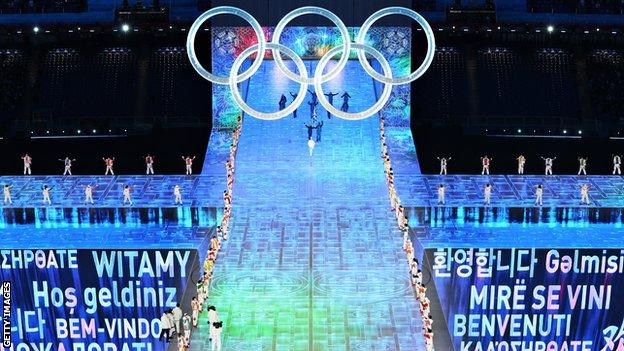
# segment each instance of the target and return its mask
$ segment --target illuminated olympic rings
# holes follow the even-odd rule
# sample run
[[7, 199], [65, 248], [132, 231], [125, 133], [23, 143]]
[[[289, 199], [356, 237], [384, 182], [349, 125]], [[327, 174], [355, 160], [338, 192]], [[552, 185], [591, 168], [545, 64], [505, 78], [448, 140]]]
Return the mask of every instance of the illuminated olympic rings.
[[[304, 100], [308, 85], [313, 85], [318, 99], [322, 106], [330, 113], [344, 119], [355, 120], [366, 118], [380, 111], [390, 98], [392, 86], [410, 83], [424, 74], [433, 61], [435, 49], [435, 40], [433, 31], [427, 21], [419, 14], [411, 9], [400, 7], [387, 7], [376, 12], [366, 19], [359, 32], [355, 42], [350, 41], [348, 29], [337, 15], [326, 9], [312, 6], [301, 7], [292, 11], [282, 18], [275, 28], [271, 42], [267, 43], [262, 30], [256, 19], [244, 10], [228, 6], [214, 7], [200, 15], [190, 28], [186, 43], [188, 56], [193, 67], [204, 79], [216, 84], [229, 85], [236, 102], [244, 112], [254, 117], [267, 120], [280, 119], [292, 113]], [[246, 49], [236, 58], [228, 77], [217, 76], [209, 72], [200, 64], [195, 51], [195, 39], [201, 25], [210, 18], [222, 14], [231, 14], [242, 18], [250, 24], [256, 35], [258, 43]], [[390, 15], [403, 15], [414, 19], [422, 27], [427, 40], [427, 50], [422, 64], [411, 74], [400, 77], [393, 77], [389, 63], [378, 50], [365, 43], [368, 30], [378, 19]], [[290, 49], [279, 43], [280, 37], [287, 24], [296, 18], [308, 14], [318, 15], [328, 19], [336, 25], [342, 37], [342, 45], [330, 49], [320, 60], [313, 77], [309, 77], [302, 60]], [[294, 101], [284, 110], [267, 113], [254, 110], [246, 104], [237, 89], [237, 84], [249, 78], [258, 71], [264, 57], [264, 51], [270, 49], [277, 66], [287, 77], [301, 85], [299, 93]], [[386, 85], [378, 101], [365, 111], [350, 113], [338, 110], [327, 101], [322, 90], [322, 84], [334, 78], [345, 68], [351, 50], [357, 50], [359, 61], [365, 71], [374, 79]], [[280, 54], [284, 54], [295, 62], [299, 75], [292, 72], [284, 63]], [[366, 53], [375, 58], [380, 64], [383, 71], [383, 75], [375, 71], [367, 60]], [[337, 53], [342, 53], [336, 65], [327, 74], [323, 73], [325, 66]], [[255, 52], [256, 57], [248, 69], [239, 74], [243, 61]]]

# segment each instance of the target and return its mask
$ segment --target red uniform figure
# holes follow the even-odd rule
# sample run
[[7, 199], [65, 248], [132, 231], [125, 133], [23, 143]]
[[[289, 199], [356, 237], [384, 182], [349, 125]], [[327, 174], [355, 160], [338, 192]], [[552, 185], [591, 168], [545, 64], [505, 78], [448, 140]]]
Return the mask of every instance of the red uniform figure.
[[31, 170], [32, 158], [28, 155], [30, 154], [26, 154], [20, 158], [23, 160], [24, 167], [23, 174], [26, 175], [31, 175]]
[[192, 175], [193, 172], [192, 167], [195, 156], [191, 157], [192, 156], [182, 156], [183, 161], [184, 160], [186, 168], [186, 175]]
[[106, 166], [105, 175], [108, 175], [109, 173], [112, 175], [114, 175], [114, 169], [113, 171], [114, 162], [115, 158], [113, 156], [112, 158], [108, 157], [106, 158], [102, 158], [105, 163]]
[[149, 155], [145, 156], [146, 170], [146, 175], [152, 174], [153, 176], [154, 172], [153, 164], [154, 162], [154, 158], [152, 155], [148, 154]]
[[492, 159], [488, 158], [487, 154], [483, 157], [481, 157], [482, 165], [482, 175], [485, 174], [489, 175], [489, 169], [490, 163]]

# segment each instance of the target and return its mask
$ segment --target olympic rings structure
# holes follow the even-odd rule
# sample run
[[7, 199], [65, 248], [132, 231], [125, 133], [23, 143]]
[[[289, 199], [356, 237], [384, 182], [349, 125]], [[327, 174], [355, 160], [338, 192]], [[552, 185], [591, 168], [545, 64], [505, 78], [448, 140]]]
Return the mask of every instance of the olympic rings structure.
[[[355, 42], [351, 42], [348, 29], [339, 17], [327, 9], [313, 6], [300, 7], [286, 14], [275, 27], [271, 42], [267, 43], [260, 25], [256, 19], [247, 12], [236, 7], [223, 6], [210, 9], [199, 16], [190, 28], [186, 43], [187, 53], [192, 66], [203, 78], [215, 84], [229, 85], [235, 101], [244, 112], [259, 119], [274, 120], [282, 118], [290, 114], [301, 105], [305, 98], [308, 86], [313, 84], [319, 103], [331, 114], [347, 120], [357, 120], [366, 118], [380, 111], [390, 99], [392, 86], [407, 84], [417, 79], [425, 73], [433, 61], [435, 50], [435, 40], [433, 30], [425, 19], [415, 11], [402, 7], [387, 7], [376, 12], [366, 19], [361, 27]], [[215, 16], [229, 14], [237, 16], [248, 22], [256, 35], [258, 43], [247, 48], [236, 58], [228, 76], [216, 76], [203, 67], [196, 56], [195, 41], [197, 33], [204, 22]], [[427, 49], [424, 60], [416, 70], [408, 75], [394, 78], [390, 65], [380, 52], [365, 42], [367, 33], [375, 22], [388, 15], [403, 15], [415, 20], [422, 28], [427, 40]], [[309, 77], [302, 59], [292, 50], [280, 43], [280, 37], [289, 22], [300, 16], [311, 14], [327, 18], [336, 25], [342, 37], [342, 45], [334, 47], [326, 52], [320, 59], [313, 76]], [[270, 50], [279, 70], [291, 80], [300, 84], [299, 92], [295, 100], [284, 109], [276, 112], [261, 112], [250, 107], [240, 95], [237, 84], [251, 77], [260, 68], [266, 50]], [[336, 108], [328, 101], [323, 93], [322, 84], [338, 76], [347, 64], [351, 50], [356, 50], [358, 59], [364, 70], [374, 79], [384, 84], [384, 88], [380, 97], [374, 105], [363, 111], [352, 113], [342, 111]], [[366, 53], [376, 59], [382, 68], [383, 74], [378, 73], [368, 62]], [[299, 74], [293, 73], [283, 62], [282, 53], [294, 62]], [[243, 62], [255, 52], [256, 56], [250, 67], [238, 74]], [[331, 59], [341, 52], [341, 56], [336, 65], [325, 74], [324, 69]]]

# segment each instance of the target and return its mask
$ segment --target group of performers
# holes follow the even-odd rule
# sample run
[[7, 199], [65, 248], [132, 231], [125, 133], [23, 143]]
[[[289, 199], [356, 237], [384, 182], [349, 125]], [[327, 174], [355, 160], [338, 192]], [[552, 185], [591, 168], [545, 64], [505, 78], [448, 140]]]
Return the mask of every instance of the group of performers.
[[[94, 204], [93, 191], [98, 186], [89, 184], [84, 187], [84, 204]], [[23, 175], [32, 175], [32, 158], [28, 153], [20, 157], [24, 163]], [[105, 165], [105, 171], [104, 175], [114, 175], [114, 167], [115, 157], [103, 157], [102, 159]], [[132, 198], [132, 187], [129, 185], [123, 185], [123, 205], [133, 205]], [[45, 205], [52, 205], [51, 194], [52, 187], [45, 185], [41, 188], [43, 203]], [[149, 154], [144, 157], [146, 168], [146, 175], [154, 175], [154, 165], [155, 157]], [[193, 162], [196, 156], [181, 156], [186, 166], [185, 174], [188, 175], [193, 175]], [[12, 186], [5, 184], [3, 188], [4, 201], [4, 205], [12, 205]], [[172, 192], [175, 205], [182, 205], [182, 188], [178, 185], [174, 185]], [[63, 175], [71, 175], [72, 164], [77, 160], [67, 157], [58, 160], [64, 163], [64, 170]]]
[[[490, 175], [490, 166], [493, 160], [493, 159], [486, 155], [480, 158], [482, 168], [481, 175]], [[621, 169], [622, 157], [619, 155], [611, 155], [613, 167], [612, 174], [621, 175]], [[540, 157], [544, 161], [545, 169], [545, 175], [552, 175], [554, 162], [558, 157]], [[437, 157], [440, 163], [440, 175], [447, 175], [449, 161], [453, 158], [450, 157]], [[588, 157], [578, 157], [577, 159], [579, 163], [578, 175], [587, 175], [587, 167]], [[524, 155], [519, 155], [516, 159], [518, 165], [517, 172], [520, 176], [524, 174], [525, 166], [527, 160]]]
[[[590, 205], [589, 195], [589, 191], [590, 187], [589, 184], [580, 184], [580, 204], [585, 205]], [[535, 206], [543, 206], [543, 201], [544, 187], [542, 184], [538, 184], [535, 188], [534, 194], [535, 198]], [[491, 183], [487, 183], [483, 189], [483, 205], [491, 205], [491, 196], [493, 187]], [[438, 205], [446, 205], [446, 188], [444, 184], [439, 184], [437, 189], [438, 201]]]
[[[580, 204], [585, 205], [590, 205], [589, 194], [590, 184], [580, 184]], [[535, 198], [535, 206], [543, 206], [544, 187], [541, 183], [535, 186], [534, 194]], [[487, 183], [483, 189], [483, 205], [490, 205], [492, 192], [493, 187], [491, 183]], [[553, 164], [557, 157], [541, 157], [545, 164], [545, 175], [553, 175]], [[481, 157], [482, 175], [489, 175], [492, 159], [486, 155]], [[437, 189], [438, 201], [438, 205], [445, 205], [446, 201], [446, 188], [444, 184], [439, 184]], [[612, 155], [613, 167], [612, 174], [616, 174], [621, 175], [621, 155]], [[438, 157], [440, 164], [440, 175], [447, 175], [448, 163], [452, 157]], [[578, 157], [579, 167], [578, 175], [586, 175], [587, 157]], [[526, 157], [522, 155], [517, 156], [518, 168], [518, 174], [523, 176], [526, 162]]]
[[[317, 95], [315, 91], [308, 90], [308, 92], [311, 96], [310, 100], [307, 102], [310, 108], [310, 117], [316, 111], [319, 104]], [[346, 91], [340, 96], [343, 100], [340, 110], [348, 113], [349, 107], [349, 100], [351, 97]], [[280, 111], [286, 108], [287, 98], [283, 93], [279, 100], [278, 105]], [[333, 93], [331, 92], [323, 94], [327, 97], [328, 102], [333, 106], [334, 97], [339, 95], [339, 93]], [[298, 93], [289, 92], [293, 102], [297, 97]], [[293, 118], [297, 118], [297, 108], [293, 112]], [[331, 120], [331, 113], [327, 110], [327, 118]]]
[[[312, 113], [311, 121], [308, 123], [304, 123], [304, 127], [306, 127], [308, 140], [307, 142], [309, 151], [309, 155], [312, 156], [314, 148], [317, 143], [321, 141], [322, 129], [324, 122], [317, 120], [317, 114], [315, 109]], [[316, 131], [316, 139], [313, 138], [313, 131]]]
[[427, 288], [425, 286], [423, 282], [423, 276], [422, 271], [420, 268], [418, 259], [414, 257], [413, 246], [411, 240], [406, 232], [404, 235], [404, 242], [403, 247], [410, 265], [410, 272], [412, 285], [415, 289], [417, 298], [420, 304], [419, 310], [423, 323], [423, 334], [425, 341], [426, 350], [428, 351], [433, 350], [433, 329], [432, 331], [433, 318], [430, 311], [430, 301], [426, 295]]
[[[33, 158], [27, 153], [21, 156], [23, 163], [23, 175], [32, 175], [32, 166]], [[145, 175], [155, 175], [154, 170], [155, 156], [148, 154], [143, 157], [146, 167]], [[101, 158], [105, 166], [105, 171], [104, 175], [115, 175], [114, 171], [115, 157], [107, 157], [109, 156]], [[185, 165], [185, 175], [193, 175], [193, 163], [196, 157], [194, 156], [181, 156], [182, 159]], [[72, 168], [73, 164], [76, 160], [66, 156], [64, 159], [59, 159], [64, 165], [63, 175], [72, 175]]]
[[[84, 203], [92, 205], [95, 203], [93, 196], [94, 189], [99, 185], [93, 185], [89, 184], [84, 187]], [[44, 184], [41, 189], [42, 195], [42, 201], [43, 205], [52, 205], [51, 196], [52, 187]], [[133, 205], [132, 196], [132, 187], [129, 185], [124, 185], [122, 193], [123, 195], [123, 205]], [[3, 185], [4, 204], [5, 206], [13, 204], [12, 191], [12, 186], [7, 184]], [[183, 205], [182, 196], [182, 188], [178, 185], [174, 185], [173, 189], [174, 205]]]
[[165, 310], [160, 319], [161, 331], [159, 338], [161, 342], [164, 336], [166, 342], [169, 342], [173, 335], [173, 334], [177, 334], [178, 342], [184, 342], [190, 338], [191, 317], [186, 313], [183, 312], [178, 302], [174, 308]]
[[380, 132], [381, 154], [383, 161], [391, 205], [391, 211], [394, 211], [398, 226], [403, 234], [403, 248], [406, 253], [412, 283], [416, 292], [416, 297], [420, 305], [420, 313], [423, 323], [423, 333], [425, 341], [425, 346], [427, 351], [433, 350], [433, 332], [432, 328], [433, 320], [430, 311], [430, 302], [426, 295], [426, 288], [423, 282], [422, 276], [422, 272], [419, 268], [418, 260], [414, 256], [414, 250], [412, 242], [409, 236], [409, 227], [407, 217], [405, 216], [404, 209], [398, 196], [394, 183], [394, 175], [386, 143], [384, 117], [380, 116]]
[[[235, 170], [234, 167], [237, 151], [238, 143], [242, 128], [242, 117], [238, 116], [237, 126], [233, 133], [230, 148], [229, 156], [225, 164], [226, 168], [227, 182], [226, 189], [223, 193], [223, 215], [221, 219], [220, 225], [216, 227], [216, 234], [212, 236], [208, 252], [203, 264], [203, 274], [197, 285], [198, 292], [198, 296], [193, 298], [191, 303], [193, 328], [197, 328], [199, 315], [204, 309], [204, 303], [208, 298], [208, 292], [213, 270], [217, 257], [217, 255], [221, 248], [222, 243], [228, 239], [229, 226], [232, 214], [232, 200]], [[215, 306], [208, 306], [208, 321], [210, 328], [210, 336], [212, 344], [212, 350], [221, 350], [221, 334], [223, 325], [218, 316]]]

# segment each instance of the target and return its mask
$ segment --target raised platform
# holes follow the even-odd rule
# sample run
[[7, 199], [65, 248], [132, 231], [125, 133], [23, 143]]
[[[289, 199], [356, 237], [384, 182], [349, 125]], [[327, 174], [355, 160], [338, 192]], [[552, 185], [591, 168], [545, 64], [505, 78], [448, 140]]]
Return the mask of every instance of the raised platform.
[[188, 206], [166, 207], [133, 207], [120, 208], [90, 207], [35, 207], [3, 208], [0, 220], [0, 228], [14, 227], [24, 225], [32, 225], [36, 228], [62, 228], [121, 227], [132, 228], [169, 225], [174, 225], [188, 228], [194, 226], [209, 227], [215, 225], [221, 209], [214, 207], [192, 207]]
[[[527, 175], [493, 175], [489, 176], [477, 175], [415, 175], [399, 174], [395, 176], [398, 192], [404, 205], [411, 226], [434, 226], [477, 224], [486, 224], [491, 227], [503, 227], [513, 223], [538, 223], [554, 225], [583, 226], [593, 223], [603, 223], [622, 224], [624, 209], [624, 178], [620, 176], [586, 176], [564, 175], [547, 176]], [[590, 205], [580, 204], [580, 188], [581, 184], [590, 184]], [[544, 187], [543, 206], [535, 206], [534, 191], [539, 183]], [[491, 204], [486, 207], [483, 203], [483, 188], [488, 183], [492, 184]], [[446, 205], [438, 205], [437, 189], [440, 184], [444, 184], [446, 188]]]
[[[12, 188], [13, 205], [3, 207], [22, 208], [58, 207], [65, 208], [85, 207], [92, 208], [115, 208], [124, 207], [122, 193], [124, 185], [130, 185], [132, 189], [133, 207], [152, 208], [174, 207], [173, 189], [174, 185], [181, 185], [185, 207], [221, 207], [222, 201], [221, 192], [225, 186], [223, 175], [199, 175], [195, 176], [173, 175], [146, 176], [142, 175], [116, 176], [0, 176], [0, 185], [9, 184]], [[445, 176], [431, 175], [396, 174], [396, 183], [404, 204], [409, 207], [422, 207], [437, 206], [437, 186], [444, 183], [446, 187], [446, 205], [452, 207], [481, 206], [483, 202], [483, 188], [487, 182], [492, 184], [492, 207], [529, 207], [534, 205], [534, 189], [539, 184], [544, 185], [544, 207], [579, 207], [579, 187], [583, 184], [590, 184], [591, 207], [624, 208], [624, 178], [620, 176], [586, 176], [564, 175], [546, 176], [524, 175], [494, 175], [490, 176], [472, 175], [451, 175]], [[84, 202], [84, 187], [89, 184], [93, 186], [95, 204], [87, 206]], [[52, 188], [52, 205], [48, 206], [43, 205], [41, 191], [45, 184]], [[364, 178], [363, 174], [354, 174], [352, 183], [353, 191], [359, 191], [358, 178]], [[258, 175], [257, 183], [262, 184], [267, 181]], [[300, 178], [307, 181], [309, 174], [303, 173]], [[268, 164], [265, 173], [271, 173]], [[257, 191], [244, 188], [240, 190]], [[317, 166], [311, 163], [310, 168]], [[328, 174], [326, 181], [331, 179]]]
[[525, 207], [481, 206], [442, 206], [420, 207], [406, 207], [406, 214], [411, 226], [429, 226], [434, 227], [445, 226], [484, 225], [488, 227], [505, 227], [511, 224], [537, 224], [555, 226], [582, 227], [599, 223], [620, 226], [624, 223], [624, 208], [582, 206], [558, 207], [554, 206], [548, 207], [529, 206]]
[[[7, 184], [12, 186], [12, 205], [3, 206], [0, 221], [0, 229], [18, 225], [32, 225], [36, 228], [65, 228], [118, 227], [159, 226], [167, 224], [183, 227], [199, 226], [208, 227], [215, 225], [222, 206], [223, 177], [206, 175], [194, 176], [141, 176], [1, 176], [0, 186]], [[51, 195], [52, 205], [43, 205], [41, 189], [45, 184], [52, 188]], [[183, 193], [183, 205], [175, 206], [172, 188], [179, 184]], [[131, 185], [133, 205], [123, 205], [123, 192], [124, 185]], [[93, 187], [94, 204], [85, 204], [84, 199], [84, 189], [87, 184]]]
[[[0, 176], [0, 186], [11, 185], [13, 205], [3, 207], [14, 208], [40, 208], [44, 207], [65, 208], [87, 207], [92, 208], [111, 208], [130, 207], [123, 205], [123, 187], [128, 184], [132, 189], [133, 207], [152, 208], [174, 207], [173, 187], [178, 184], [182, 190], [184, 206], [189, 207], [222, 207], [222, 192], [225, 188], [225, 167], [222, 175], [199, 175], [195, 176], [173, 175], [160, 175], [148, 176], [142, 175], [94, 176]], [[51, 188], [51, 195], [52, 205], [47, 206], [42, 203], [42, 188], [45, 184]], [[87, 185], [92, 185], [93, 189], [94, 205], [87, 205], [84, 201], [84, 190]]]
[[[298, 119], [290, 117], [270, 122], [247, 117], [244, 122], [236, 163], [236, 182], [234, 188], [234, 215], [230, 237], [220, 253], [210, 290], [210, 303], [215, 305], [224, 324], [223, 350], [329, 350], [333, 351], [368, 350], [420, 351], [425, 349], [421, 335], [422, 324], [407, 272], [406, 256], [401, 249], [401, 237], [390, 212], [379, 148], [378, 121], [373, 118], [357, 121], [347, 121], [336, 118], [327, 119], [325, 112], [318, 115], [324, 123], [321, 142], [317, 143], [311, 158], [308, 153], [305, 123], [309, 122], [309, 107], [305, 105], [300, 108]], [[249, 81], [246, 97], [257, 108], [264, 111], [274, 110], [281, 94], [298, 90], [298, 85], [282, 76], [270, 61], [265, 61], [258, 72]], [[354, 110], [374, 103], [371, 78], [364, 74], [357, 61], [350, 61], [341, 77], [327, 83], [326, 90], [343, 92], [348, 82]], [[210, 349], [205, 314], [192, 338], [190, 351]], [[314, 62], [306, 62], [310, 72], [314, 72]], [[363, 269], [363, 263], [378, 262]]]
[[[492, 184], [491, 207], [534, 207], [534, 192], [537, 185], [542, 184], [544, 188], [543, 207], [572, 208], [581, 207], [620, 208], [624, 207], [624, 178], [620, 176], [587, 176], [565, 175], [542, 176], [534, 175], [493, 175], [489, 176], [475, 175], [421, 175], [399, 174], [394, 177], [399, 196], [406, 207], [426, 207], [437, 206], [437, 188], [440, 184], [444, 184], [446, 188], [446, 207], [479, 207], [483, 205], [483, 188], [488, 183]], [[580, 206], [580, 188], [581, 184], [589, 184], [590, 206]]]
[[[226, 350], [424, 350], [418, 306], [408, 275], [408, 268], [399, 230], [392, 214], [380, 156], [377, 120], [347, 121], [323, 116], [323, 138], [309, 157], [306, 141], [307, 109], [302, 106], [299, 117], [270, 122], [249, 118], [245, 120], [237, 158], [234, 209], [230, 239], [224, 244], [214, 271], [209, 303], [216, 305], [225, 324], [223, 343]], [[622, 220], [624, 177], [531, 176], [419, 175], [412, 148], [405, 147], [399, 141], [413, 142], [404, 131], [393, 130], [389, 145], [396, 168], [396, 184], [419, 242], [428, 247], [469, 246], [547, 246], [555, 239], [560, 245], [598, 245], [619, 243]], [[215, 146], [205, 167], [206, 174], [195, 176], [28, 176], [0, 177], [0, 185], [12, 185], [14, 205], [4, 207], [0, 224], [3, 248], [34, 248], [55, 247], [78, 248], [196, 248], [201, 253], [221, 208], [225, 174], [219, 146], [230, 145], [226, 136]], [[265, 63], [244, 89], [247, 101], [253, 101], [270, 110], [283, 92], [296, 91], [296, 83], [276, 80], [274, 65]], [[361, 87], [353, 107], [370, 106], [374, 99], [369, 77], [357, 72], [361, 66], [351, 63], [346, 69], [349, 86]], [[205, 313], [189, 350], [208, 349]], [[589, 183], [592, 205], [578, 206], [579, 185]], [[533, 188], [539, 183], [545, 186], [544, 207], [533, 207]], [[482, 188], [488, 182], [493, 184], [492, 206], [482, 207]], [[436, 189], [441, 182], [447, 186], [447, 205], [438, 207]], [[84, 186], [95, 185], [95, 205], [84, 204]], [[42, 185], [52, 186], [52, 206], [42, 206]], [[123, 186], [132, 186], [134, 206], [123, 206]], [[173, 205], [173, 186], [181, 186], [185, 203], [178, 207]], [[586, 223], [613, 223], [603, 230], [585, 229]], [[340, 79], [329, 89], [344, 92], [346, 80]]]
[[31, 227], [2, 228], [2, 243], [1, 248], [8, 248], [13, 250], [22, 249], [114, 249], [198, 249], [206, 245], [212, 228], [166, 226], [158, 227], [154, 226], [135, 228], [109, 226], [105, 227], [85, 229], [81, 228], [40, 228], [36, 230], [37, 235], [33, 235]]
[[622, 227], [605, 224], [593, 224], [589, 227], [554, 227], [546, 225], [532, 225], [512, 224], [506, 227], [471, 226], [461, 227], [414, 228], [413, 234], [422, 248], [444, 248], [448, 247], [471, 248], [523, 248], [527, 247], [538, 248], [597, 248], [601, 249], [614, 248], [622, 248], [621, 239]]

